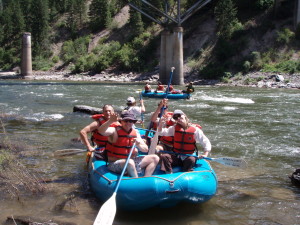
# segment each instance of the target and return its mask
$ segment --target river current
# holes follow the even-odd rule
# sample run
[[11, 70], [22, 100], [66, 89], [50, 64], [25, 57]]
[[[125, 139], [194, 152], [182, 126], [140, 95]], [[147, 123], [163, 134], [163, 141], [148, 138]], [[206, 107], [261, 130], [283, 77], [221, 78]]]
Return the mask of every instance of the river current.
[[[217, 174], [219, 182], [218, 193], [206, 203], [198, 205], [183, 203], [168, 209], [155, 208], [140, 212], [117, 211], [114, 224], [170, 224], [174, 225], [223, 224], [239, 225], [244, 224], [285, 225], [300, 224], [300, 189], [292, 185], [288, 177], [295, 169], [300, 167], [300, 90], [284, 89], [267, 89], [234, 87], [196, 86], [196, 91], [189, 100], [169, 100], [169, 110], [182, 109], [192, 122], [200, 124], [204, 132], [213, 145], [211, 157], [235, 157], [245, 159], [248, 163], [248, 168], [242, 169], [228, 167], [214, 162], [210, 162]], [[139, 99], [139, 91], [144, 85], [120, 84], [86, 83], [7, 80], [0, 82], [0, 114], [5, 115], [3, 121], [7, 135], [17, 136], [30, 147], [27, 154], [23, 155], [23, 162], [27, 167], [39, 172], [43, 178], [54, 181], [46, 184], [49, 190], [42, 194], [27, 194], [19, 200], [9, 198], [6, 193], [1, 193], [0, 202], [0, 223], [4, 222], [8, 216], [26, 216], [44, 221], [55, 220], [87, 225], [92, 224], [102, 203], [95, 198], [88, 185], [84, 154], [56, 158], [52, 155], [55, 150], [73, 148], [84, 148], [81, 144], [71, 140], [77, 138], [81, 129], [92, 121], [89, 115], [73, 111], [74, 105], [85, 105], [99, 108], [106, 104], [112, 104], [116, 110], [122, 110], [126, 105], [126, 100], [129, 95]], [[147, 125], [150, 116], [158, 104], [159, 99], [143, 99], [146, 107], [145, 120]], [[71, 195], [75, 196], [59, 209], [60, 203]], [[179, 89], [185, 87], [175, 86]]]

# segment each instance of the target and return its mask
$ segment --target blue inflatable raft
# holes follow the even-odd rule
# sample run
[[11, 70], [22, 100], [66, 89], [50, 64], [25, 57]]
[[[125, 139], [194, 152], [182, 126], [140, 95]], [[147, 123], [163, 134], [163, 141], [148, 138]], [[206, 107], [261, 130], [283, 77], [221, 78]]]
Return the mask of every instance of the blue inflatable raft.
[[184, 93], [175, 93], [177, 94], [168, 93], [168, 94], [167, 96], [165, 92], [148, 92], [142, 91], [142, 95], [143, 97], [156, 98], [165, 98], [167, 97], [169, 99], [188, 99], [192, 96], [190, 94]]
[[[203, 203], [209, 200], [216, 194], [218, 182], [215, 172], [207, 161], [203, 159], [198, 159], [193, 172], [182, 172], [179, 167], [174, 169], [173, 174], [166, 174], [162, 172], [158, 166], [151, 177], [143, 177], [135, 178], [123, 176], [116, 197], [117, 208], [127, 210], [144, 210], [156, 206], [165, 208], [172, 207], [181, 202]], [[112, 172], [107, 169], [106, 162], [101, 160], [97, 160], [93, 157], [90, 162], [89, 171], [89, 178], [91, 187], [97, 197], [104, 202], [110, 198], [115, 189], [119, 175]]]

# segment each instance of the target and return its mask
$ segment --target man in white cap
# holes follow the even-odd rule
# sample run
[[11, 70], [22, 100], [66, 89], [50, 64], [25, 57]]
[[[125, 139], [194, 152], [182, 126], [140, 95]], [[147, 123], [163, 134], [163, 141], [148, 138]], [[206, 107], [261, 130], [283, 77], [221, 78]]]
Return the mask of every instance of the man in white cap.
[[173, 148], [174, 154], [165, 153], [160, 155], [161, 161], [161, 170], [167, 173], [172, 173], [172, 166], [182, 166], [182, 171], [192, 171], [196, 161], [196, 157], [188, 156], [185, 154], [193, 154], [197, 150], [196, 143], [199, 143], [203, 148], [204, 153], [198, 158], [207, 157], [211, 149], [211, 144], [208, 138], [204, 134], [202, 130], [198, 127], [190, 123], [186, 115], [180, 110], [175, 110], [173, 114], [173, 118], [176, 122], [176, 124], [168, 128], [162, 128], [166, 118], [162, 118], [162, 122], [159, 124], [158, 131], [160, 136], [173, 136]]
[[134, 114], [136, 118], [141, 118], [142, 113], [146, 112], [145, 111], [145, 108], [143, 99], [140, 100], [140, 106], [136, 106], [136, 101], [134, 97], [128, 97], [127, 100], [127, 106], [123, 111], [123, 112], [127, 111], [129, 113]]

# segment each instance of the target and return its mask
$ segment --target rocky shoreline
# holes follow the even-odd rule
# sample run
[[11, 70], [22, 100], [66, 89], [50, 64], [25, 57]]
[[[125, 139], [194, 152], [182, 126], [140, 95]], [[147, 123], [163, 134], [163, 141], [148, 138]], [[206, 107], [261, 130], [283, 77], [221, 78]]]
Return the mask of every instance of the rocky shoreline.
[[[150, 73], [144, 73], [140, 74], [136, 73], [115, 73], [103, 72], [99, 74], [92, 75], [86, 74], [72, 74], [67, 71], [60, 72], [48, 71], [34, 71], [32, 75], [24, 77], [21, 75], [14, 72], [0, 72], [0, 79], [13, 79], [36, 80], [52, 81], [95, 82], [124, 83], [143, 83], [148, 82], [151, 84], [155, 84], [159, 78], [158, 70]], [[212, 80], [200, 79], [194, 74], [190, 74], [185, 76], [185, 83], [193, 82], [196, 85], [228, 86], [250, 87], [267, 88], [285, 88], [300, 89], [300, 74], [281, 74], [257, 72], [253, 72], [242, 76], [237, 76], [233, 77], [225, 78], [221, 80]]]

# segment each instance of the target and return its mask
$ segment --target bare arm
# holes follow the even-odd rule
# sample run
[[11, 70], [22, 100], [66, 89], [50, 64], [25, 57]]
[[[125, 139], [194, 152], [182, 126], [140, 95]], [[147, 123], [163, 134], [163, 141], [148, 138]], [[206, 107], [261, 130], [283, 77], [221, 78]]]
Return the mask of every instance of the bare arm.
[[140, 100], [141, 109], [141, 113], [144, 113], [146, 111], [145, 108], [143, 99]]
[[144, 141], [140, 136], [138, 133], [136, 140], [136, 145], [139, 149], [140, 151], [144, 152], [148, 152], [148, 147]]
[[93, 122], [85, 127], [80, 131], [80, 136], [81, 140], [86, 147], [87, 147], [88, 151], [94, 151], [94, 147], [90, 144], [88, 136], [88, 133], [91, 133], [99, 127], [99, 123], [96, 121]]
[[157, 108], [155, 112], [152, 114], [151, 119], [152, 122], [156, 122], [159, 114], [161, 111], [162, 107], [166, 106], [164, 107], [166, 107], [168, 102], [168, 99], [164, 99], [160, 101], [160, 103]]

